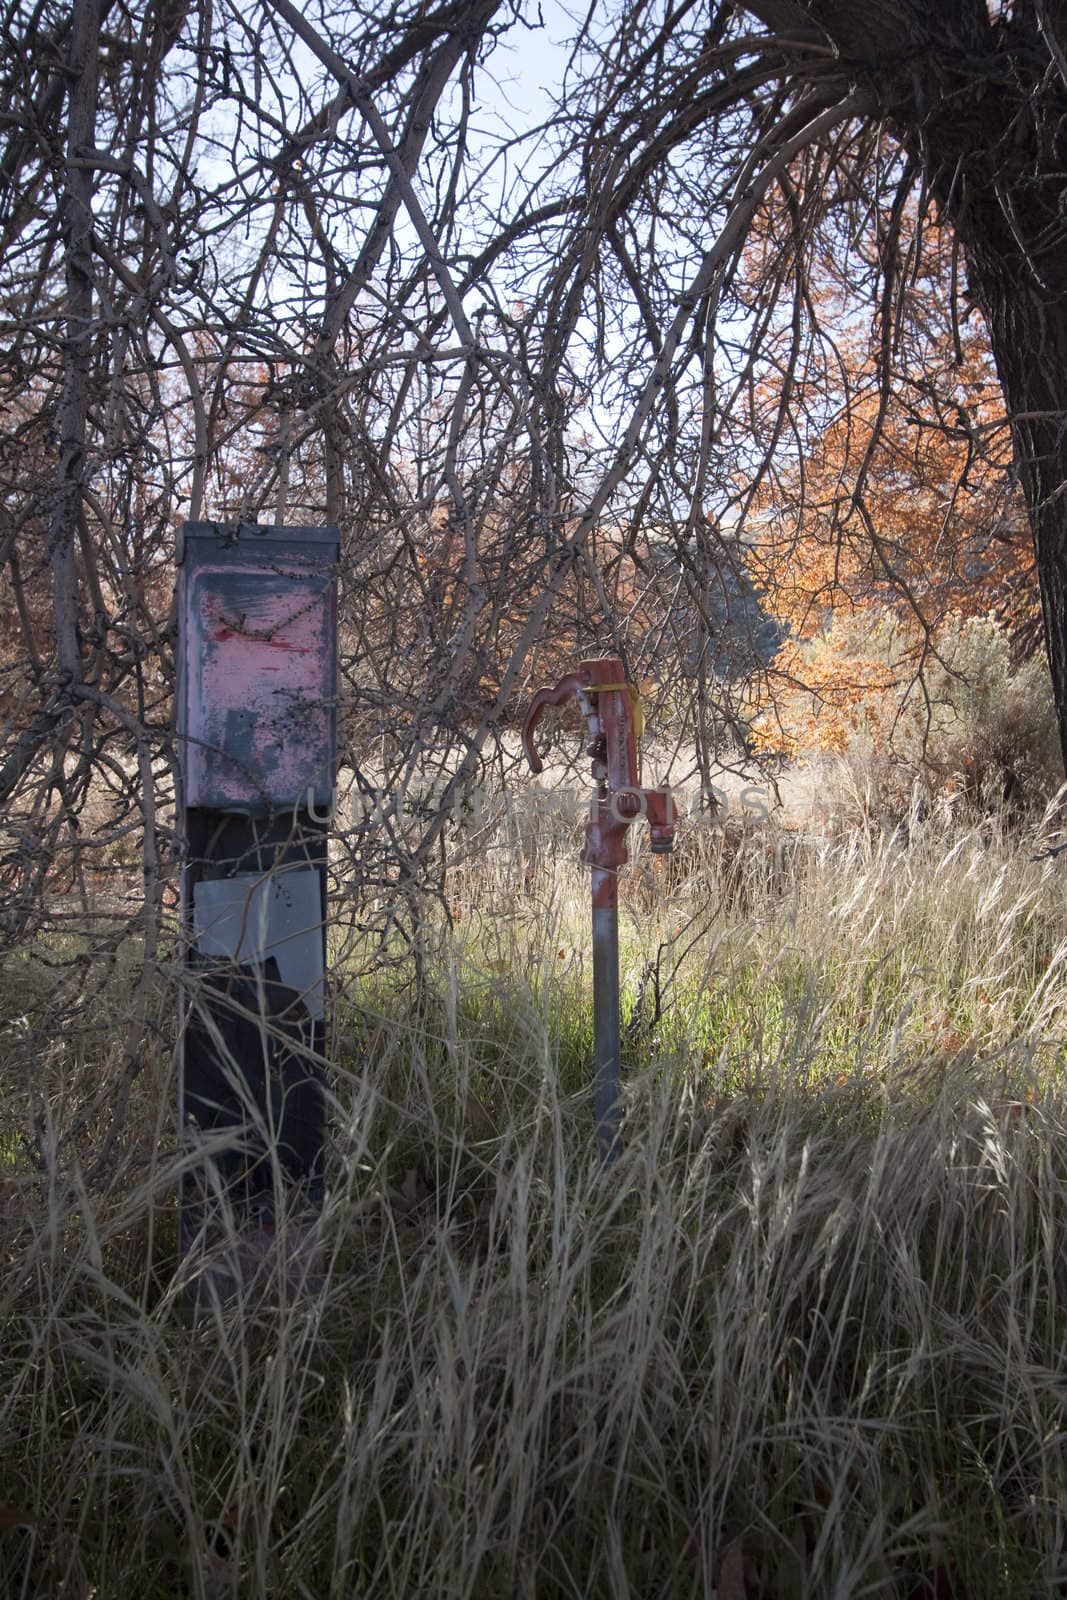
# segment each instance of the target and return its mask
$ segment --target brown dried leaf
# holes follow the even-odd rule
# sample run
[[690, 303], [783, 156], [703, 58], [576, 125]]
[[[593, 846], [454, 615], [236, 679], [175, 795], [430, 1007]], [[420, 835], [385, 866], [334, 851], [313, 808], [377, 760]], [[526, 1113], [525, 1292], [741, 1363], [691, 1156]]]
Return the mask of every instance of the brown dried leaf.
[[466, 1120], [472, 1136], [476, 1141], [488, 1140], [497, 1137], [497, 1128], [491, 1114], [480, 1098], [469, 1088], [466, 1094]]
[[0, 1528], [32, 1526], [36, 1523], [37, 1519], [32, 1513], [26, 1512], [5, 1503], [0, 1502]]
[[746, 1590], [744, 1574], [744, 1551], [741, 1539], [736, 1537], [727, 1548], [720, 1567], [716, 1592], [717, 1600], [746, 1600]]
[[403, 1218], [409, 1218], [426, 1200], [430, 1191], [423, 1174], [414, 1166], [406, 1171], [400, 1187], [390, 1187], [387, 1192], [391, 1207], [395, 1214]]

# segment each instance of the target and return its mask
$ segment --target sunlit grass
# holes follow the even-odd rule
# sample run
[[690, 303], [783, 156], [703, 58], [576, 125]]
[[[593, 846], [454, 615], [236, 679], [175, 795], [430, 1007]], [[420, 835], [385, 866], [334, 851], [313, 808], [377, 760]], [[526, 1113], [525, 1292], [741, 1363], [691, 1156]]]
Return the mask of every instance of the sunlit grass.
[[529, 860], [502, 850], [450, 878], [452, 926], [432, 917], [415, 952], [376, 972], [340, 937], [333, 1004], [330, 1190], [321, 1229], [326, 1271], [302, 1295], [280, 1274], [269, 1291], [191, 1314], [178, 1269], [173, 1188], [179, 1149], [159, 1078], [142, 1095], [124, 1166], [88, 1193], [73, 1157], [51, 1158], [80, 1102], [77, 1076], [102, 1063], [51, 1043], [49, 1105], [25, 1091], [19, 1105], [36, 1114], [32, 1161], [9, 1108], [12, 1144], [0, 1144], [5, 1270], [0, 1297], [0, 1589], [6, 1595], [515, 1597], [1045, 1595], [1067, 1582], [1064, 1354], [1067, 1346], [1067, 1117], [1063, 1109], [1065, 860], [1036, 860], [1038, 839], [939, 817], [900, 835], [848, 834], [783, 854], [760, 830], [728, 837], [694, 825], [667, 872], [639, 857], [624, 892], [626, 1150], [607, 1172], [595, 1163], [587, 1090], [591, 1052], [585, 882], [571, 855]]

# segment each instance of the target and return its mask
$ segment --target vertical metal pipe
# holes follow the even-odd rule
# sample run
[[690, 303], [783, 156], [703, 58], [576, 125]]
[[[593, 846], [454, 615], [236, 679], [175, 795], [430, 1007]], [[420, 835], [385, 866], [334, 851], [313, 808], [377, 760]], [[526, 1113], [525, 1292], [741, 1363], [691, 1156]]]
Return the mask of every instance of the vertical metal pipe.
[[609, 1163], [618, 1155], [621, 1114], [621, 1065], [617, 887], [617, 875], [595, 867], [592, 872], [593, 888], [592, 933], [593, 939], [594, 1087], [594, 1105], [597, 1139], [601, 1160]]

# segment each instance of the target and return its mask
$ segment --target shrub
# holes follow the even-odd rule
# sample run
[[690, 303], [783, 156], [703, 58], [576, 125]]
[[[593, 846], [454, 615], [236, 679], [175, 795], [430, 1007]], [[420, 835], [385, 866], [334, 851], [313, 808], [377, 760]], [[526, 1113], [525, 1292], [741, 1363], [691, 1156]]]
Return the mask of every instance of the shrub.
[[943, 793], [985, 809], [1005, 801], [1025, 808], [1045, 804], [1064, 778], [1051, 685], [1043, 657], [1014, 662], [1009, 637], [993, 619], [949, 617], [927, 645], [916, 629], [887, 614], [874, 621], [868, 614], [836, 617], [816, 640], [789, 643], [775, 660], [776, 703], [763, 708], [753, 724], [757, 747], [797, 757], [827, 754], [841, 756], [848, 783], [867, 814], [898, 815]]

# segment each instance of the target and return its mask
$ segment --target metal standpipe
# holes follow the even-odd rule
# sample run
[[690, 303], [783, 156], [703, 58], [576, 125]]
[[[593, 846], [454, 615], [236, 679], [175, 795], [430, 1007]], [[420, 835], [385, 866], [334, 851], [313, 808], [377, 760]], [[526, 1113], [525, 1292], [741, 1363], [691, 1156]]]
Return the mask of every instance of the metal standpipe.
[[613, 873], [594, 868], [592, 872], [593, 1029], [594, 1033], [594, 1108], [597, 1143], [602, 1160], [609, 1161], [617, 1156], [621, 1123], [621, 1052], [617, 880]]
[[628, 860], [627, 837], [631, 823], [643, 817], [650, 826], [652, 851], [663, 854], [673, 847], [675, 813], [668, 788], [641, 788], [637, 744], [644, 723], [637, 688], [626, 680], [623, 661], [610, 657], [584, 661], [555, 685], [537, 690], [527, 710], [521, 737], [532, 772], [538, 775], [544, 766], [533, 735], [546, 707], [561, 705], [573, 695], [585, 719], [596, 794], [590, 809], [583, 863], [591, 868], [594, 1038], [594, 1111], [597, 1143], [602, 1162], [615, 1159], [620, 1148], [622, 1087], [618, 929], [618, 874]]

